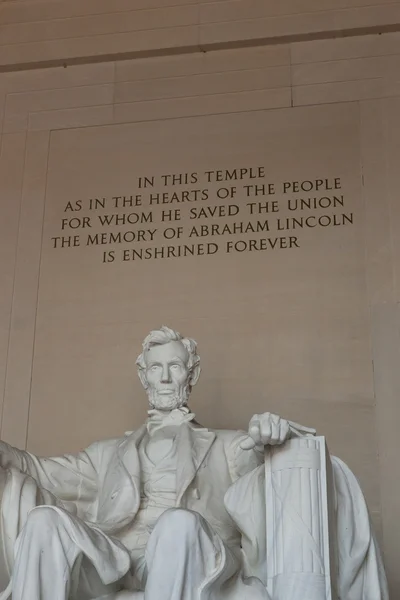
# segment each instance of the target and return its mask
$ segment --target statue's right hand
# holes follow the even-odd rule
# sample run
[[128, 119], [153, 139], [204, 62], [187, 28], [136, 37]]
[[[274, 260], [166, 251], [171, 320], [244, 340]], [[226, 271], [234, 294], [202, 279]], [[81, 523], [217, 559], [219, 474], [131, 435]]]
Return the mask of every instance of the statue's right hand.
[[266, 413], [254, 415], [250, 421], [248, 431], [248, 437], [241, 444], [242, 449], [249, 450], [256, 446], [279, 445], [285, 442], [290, 435], [290, 429], [288, 421], [272, 413], [266, 412]]
[[250, 421], [248, 431], [248, 437], [244, 439], [240, 445], [243, 450], [251, 450], [257, 446], [278, 445], [282, 444], [291, 437], [312, 436], [316, 434], [316, 430], [282, 418], [272, 413], [268, 412], [254, 415]]

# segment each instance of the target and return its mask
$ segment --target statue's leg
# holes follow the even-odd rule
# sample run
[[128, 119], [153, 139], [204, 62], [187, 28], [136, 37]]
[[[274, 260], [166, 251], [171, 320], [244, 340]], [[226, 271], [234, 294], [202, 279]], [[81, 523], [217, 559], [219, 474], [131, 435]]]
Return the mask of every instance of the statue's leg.
[[[112, 592], [117, 588], [111, 584], [120, 580], [129, 568], [131, 560], [126, 549], [119, 543], [109, 538], [100, 531], [89, 526], [79, 519], [58, 508], [46, 506], [42, 506], [32, 510], [21, 533], [18, 538], [15, 549], [15, 559], [12, 577], [12, 600], [65, 600], [76, 595], [78, 585], [84, 584], [83, 594], [78, 591], [80, 597], [94, 597]], [[87, 573], [80, 573], [79, 565], [85, 562], [90, 566]]]
[[199, 591], [203, 589], [215, 578], [221, 583], [234, 575], [239, 570], [239, 562], [233, 554], [223, 546], [222, 541], [212, 530], [206, 520], [197, 513], [182, 509], [172, 509], [165, 512], [158, 520], [148, 542], [145, 555], [147, 568], [147, 579], [145, 587], [145, 600], [197, 600], [201, 597]]

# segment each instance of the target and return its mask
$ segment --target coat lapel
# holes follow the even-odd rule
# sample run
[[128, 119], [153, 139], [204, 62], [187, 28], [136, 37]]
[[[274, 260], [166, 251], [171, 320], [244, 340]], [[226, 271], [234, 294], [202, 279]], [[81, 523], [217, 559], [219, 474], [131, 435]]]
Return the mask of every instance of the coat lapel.
[[118, 455], [132, 483], [134, 490], [134, 497], [133, 508], [136, 515], [140, 505], [141, 476], [140, 461], [138, 451], [139, 445], [147, 431], [146, 425], [144, 425], [124, 439], [121, 443], [118, 449]]
[[178, 445], [177, 468], [177, 495], [176, 506], [180, 506], [181, 501], [184, 494], [194, 478], [203, 461], [210, 449], [216, 437], [215, 433], [203, 428], [196, 423], [190, 423], [180, 427], [177, 441]]
[[115, 532], [129, 523], [135, 517], [140, 505], [140, 463], [137, 448], [146, 431], [146, 426], [142, 426], [136, 431], [119, 442], [113, 459], [108, 466], [107, 473], [102, 486], [102, 492], [99, 505], [97, 519], [100, 528], [107, 532]]

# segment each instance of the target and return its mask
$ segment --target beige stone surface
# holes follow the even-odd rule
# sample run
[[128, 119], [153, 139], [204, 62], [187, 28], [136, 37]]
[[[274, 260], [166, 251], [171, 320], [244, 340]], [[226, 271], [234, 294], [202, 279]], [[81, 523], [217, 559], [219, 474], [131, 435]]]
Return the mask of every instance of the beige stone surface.
[[[200, 19], [202, 24], [200, 28], [200, 45], [217, 44], [242, 40], [257, 39], [271, 39], [288, 36], [299, 36], [306, 37], [312, 34], [324, 32], [339, 32], [347, 29], [351, 30], [359, 28], [386, 27], [398, 22], [400, 18], [400, 7], [398, 3], [375, 6], [365, 6], [357, 8], [320, 11], [306, 13], [294, 10], [290, 14], [282, 16], [260, 16], [257, 7], [252, 14], [251, 8], [247, 11], [247, 15], [237, 19], [231, 19], [226, 16], [214, 22], [208, 11], [213, 10], [213, 4], [206, 4], [201, 7]], [[226, 15], [230, 12], [226, 9]]]
[[21, 199], [15, 269], [13, 288], [13, 300], [10, 324], [10, 332], [2, 420], [2, 433], [14, 444], [20, 447], [26, 444], [26, 438], [29, 413], [30, 392], [37, 309], [38, 282], [40, 267], [41, 243], [49, 132], [28, 134], [25, 149]]
[[316, 40], [296, 43], [291, 45], [291, 60], [292, 64], [313, 63], [342, 60], [350, 64], [354, 58], [372, 57], [386, 55], [394, 55], [399, 53], [400, 32], [394, 32], [383, 35], [365, 35], [340, 38]]
[[116, 62], [115, 82], [126, 82], [176, 77], [209, 73], [241, 72], [250, 69], [264, 69], [269, 67], [290, 66], [290, 54], [289, 45], [282, 45], [212, 51], [204, 53], [186, 54], [174, 56], [129, 60]]
[[398, 79], [400, 71], [400, 54], [393, 55], [333, 61], [323, 61], [316, 63], [304, 63], [292, 66], [292, 77], [293, 85], [307, 85], [319, 83], [325, 83], [349, 81], [356, 81], [360, 79], [373, 79], [377, 78]]
[[7, 360], [10, 338], [10, 323], [13, 307], [14, 285], [14, 277], [18, 244], [18, 233], [21, 195], [24, 161], [25, 133], [4, 135], [2, 141], [0, 160], [0, 178], [3, 198], [2, 207], [2, 215], [0, 221], [0, 254], [1, 258], [0, 267], [1, 292], [0, 297], [0, 374], [1, 406], [3, 412], [3, 402], [7, 371]]
[[399, 340], [400, 334], [399, 303], [388, 302], [374, 307], [372, 313], [372, 335], [375, 393], [377, 408], [377, 429], [380, 442], [380, 452], [379, 456], [383, 546], [385, 562], [390, 586], [391, 598], [396, 598], [400, 587], [400, 580], [397, 557], [400, 532], [399, 521], [391, 516], [398, 514], [400, 509], [399, 495], [397, 489], [398, 482], [394, 480], [398, 471], [398, 437], [397, 430], [400, 417], [399, 400], [400, 385], [399, 378]]
[[114, 97], [115, 103], [137, 101], [193, 96], [198, 97], [203, 95], [205, 90], [210, 94], [217, 94], [244, 91], [250, 89], [262, 89], [290, 87], [290, 66], [280, 66], [263, 69], [249, 69], [238, 71], [221, 72], [183, 77], [162, 78], [155, 80], [148, 80], [133, 82], [125, 82], [116, 84]]
[[119, 0], [83, 1], [71, 0], [9, 1], [0, 3], [0, 21], [2, 25], [2, 35], [0, 39], [0, 69], [21, 68], [31, 65], [49, 65], [93, 61], [101, 57], [106, 60], [179, 53], [211, 50], [216, 47], [231, 47], [250, 43], [275, 43], [280, 40], [307, 40], [313, 37], [329, 37], [347, 34], [392, 31], [400, 23], [400, 3], [383, 0], [347, 0], [318, 2], [314, 0], [299, 3], [292, 0], [281, 2], [254, 0], [222, 0], [215, 2], [206, 2], [199, 0], [152, 0], [148, 2], [141, 0]]
[[394, 287], [396, 300], [400, 301], [400, 286], [399, 282], [400, 268], [400, 242], [399, 238], [400, 216], [399, 200], [398, 161], [400, 150], [400, 104], [399, 97], [382, 101], [384, 118], [383, 123], [383, 128], [386, 141], [386, 177], [391, 220], [391, 240], [393, 256], [394, 272]]
[[341, 10], [359, 9], [365, 7], [376, 5], [384, 6], [389, 3], [385, 0], [325, 0], [321, 2], [320, 0], [305, 0], [300, 3], [296, 3], [291, 0], [284, 0], [278, 3], [268, 0], [228, 0], [204, 4], [203, 11], [207, 18], [210, 22], [229, 21], [262, 17], [283, 15], [300, 14], [305, 13], [309, 15], [318, 12], [327, 12], [343, 9]]
[[90, 0], [62, 0], [58, 1], [50, 0], [42, 0], [33, 2], [21, 0], [17, 2], [13, 0], [9, 2], [3, 2], [1, 6], [2, 23], [24, 23], [32, 21], [50, 21], [54, 19], [60, 19], [78, 17], [88, 15], [119, 13], [123, 13], [127, 11], [174, 6], [182, 6], [196, 4], [197, 0], [133, 0]]
[[5, 25], [2, 30], [2, 45], [14, 44], [57, 39], [76, 38], [87, 36], [103, 35], [111, 33], [123, 33], [128, 31], [132, 32], [162, 28], [170, 26], [181, 27], [197, 23], [198, 12], [195, 5], [179, 6], [143, 10], [123, 11], [94, 15], [42, 21], [35, 21], [31, 23], [23, 23]]
[[62, 129], [72, 127], [89, 126], [106, 124], [113, 120], [113, 104], [93, 107], [83, 107], [72, 109], [59, 109], [44, 111], [32, 112], [28, 117], [28, 129], [31, 131], [47, 131], [50, 129]]
[[387, 137], [387, 126], [385, 119], [387, 108], [387, 100], [371, 100], [360, 103], [361, 141], [361, 158], [363, 166], [363, 194], [365, 205], [366, 279], [369, 301], [371, 307], [394, 302], [398, 296], [395, 292], [395, 275], [396, 261], [394, 260], [393, 245], [396, 233], [393, 210], [388, 192]]
[[151, 101], [114, 104], [114, 122], [155, 121], [161, 114], [164, 119], [181, 118], [188, 116], [207, 114], [223, 114], [227, 112], [236, 113], [251, 110], [257, 111], [268, 108], [272, 109], [291, 106], [291, 90], [289, 86], [285, 88], [275, 88], [268, 90], [246, 91], [234, 93], [226, 93], [179, 98]]
[[[360, 81], [355, 81], [310, 85], [293, 87], [293, 102], [294, 106], [298, 106], [314, 104], [334, 103], [354, 101], [385, 97], [387, 95], [384, 91], [384, 87], [381, 78], [364, 79]], [[400, 92], [398, 89], [394, 91], [396, 95]]]
[[198, 28], [194, 26], [182, 27], [178, 26], [128, 32], [56, 39], [44, 42], [29, 42], [21, 44], [8, 44], [0, 47], [0, 65], [22, 65], [26, 66], [32, 63], [46, 63], [54, 61], [59, 64], [84, 57], [101, 57], [131, 53], [152, 53], [155, 49], [167, 51], [176, 51], [177, 47], [181, 52], [191, 48], [198, 48]]
[[376, 410], [376, 425], [379, 453], [379, 474], [382, 511], [382, 532], [383, 546], [391, 591], [391, 597], [396, 597], [400, 588], [397, 557], [399, 534], [398, 521], [392, 517], [400, 511], [399, 495], [393, 473], [398, 473], [398, 444], [397, 425], [399, 421], [399, 391], [398, 370], [399, 347], [398, 272], [399, 264], [398, 245], [399, 217], [397, 187], [397, 161], [400, 141], [399, 98], [363, 102], [360, 107], [361, 125], [361, 147], [364, 176], [364, 194], [366, 210], [366, 265], [367, 285], [371, 316], [371, 340]]
[[113, 84], [104, 84], [102, 85], [89, 85], [69, 88], [67, 94], [64, 89], [60, 89], [26, 92], [9, 93], [7, 97], [4, 115], [4, 133], [27, 130], [29, 112], [40, 112], [51, 109], [56, 105], [58, 110], [91, 106], [112, 104], [114, 92], [114, 88]]
[[94, 86], [113, 82], [115, 74], [115, 64], [110, 62], [86, 65], [75, 65], [74, 68], [50, 68], [27, 71], [13, 71], [1, 74], [1, 80], [5, 89], [10, 93], [27, 92], [38, 90], [56, 90], [73, 88], [83, 86]]

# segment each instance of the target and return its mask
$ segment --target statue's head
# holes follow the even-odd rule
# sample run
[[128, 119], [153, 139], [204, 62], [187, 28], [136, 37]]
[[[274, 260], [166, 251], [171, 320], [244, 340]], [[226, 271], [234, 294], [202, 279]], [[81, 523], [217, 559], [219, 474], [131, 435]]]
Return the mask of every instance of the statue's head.
[[139, 377], [148, 396], [150, 407], [162, 410], [170, 410], [186, 405], [192, 388], [196, 383], [200, 374], [200, 357], [196, 354], [197, 345], [194, 341], [163, 325], [159, 330], [152, 330], [143, 342], [143, 350], [136, 361]]

